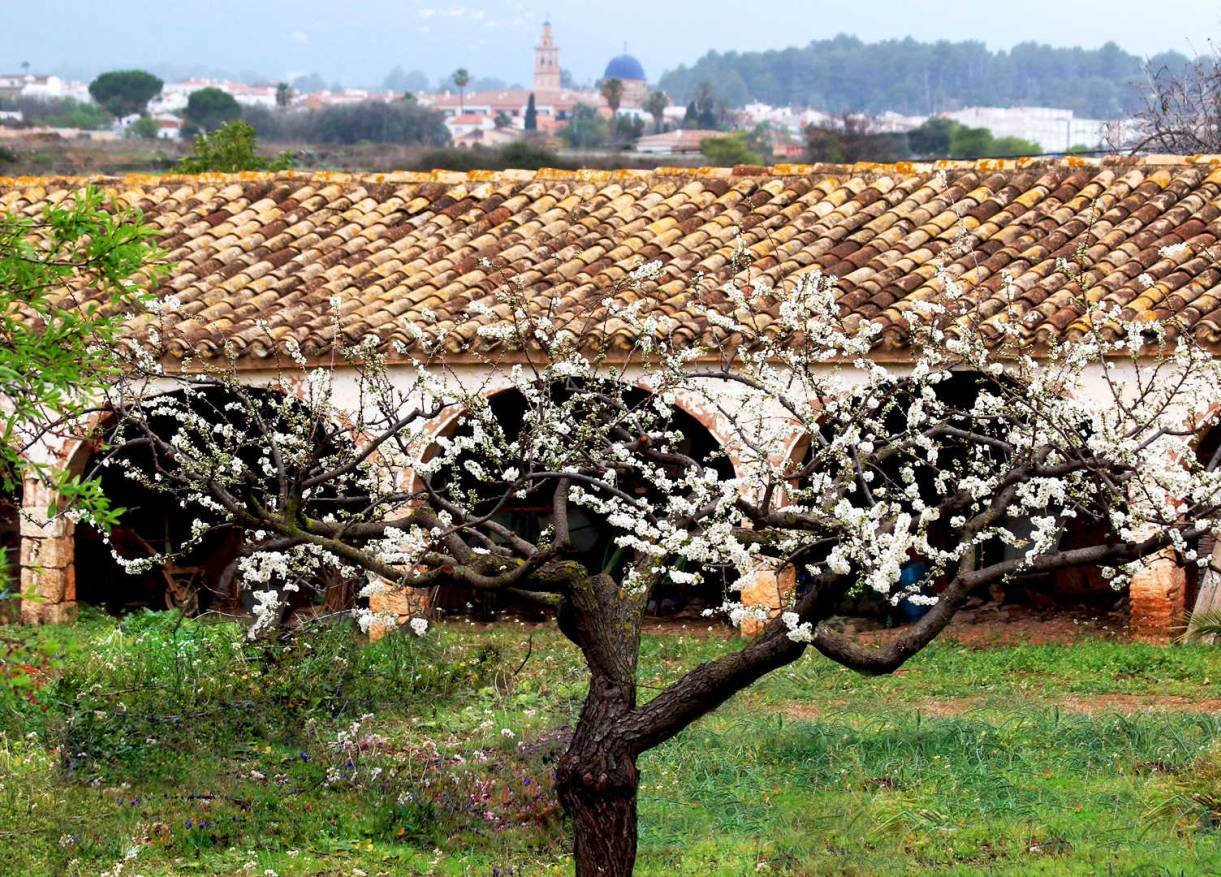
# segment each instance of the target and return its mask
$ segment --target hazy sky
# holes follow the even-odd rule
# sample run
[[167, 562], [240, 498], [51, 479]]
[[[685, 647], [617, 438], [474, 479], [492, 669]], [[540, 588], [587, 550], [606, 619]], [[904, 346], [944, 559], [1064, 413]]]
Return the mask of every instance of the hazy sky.
[[35, 71], [55, 70], [83, 77], [113, 67], [170, 65], [178, 69], [249, 71], [273, 80], [311, 71], [349, 85], [377, 84], [394, 65], [421, 69], [434, 79], [464, 65], [475, 75], [529, 83], [534, 45], [543, 19], [550, 13], [563, 64], [581, 81], [598, 78], [607, 60], [627, 43], [653, 80], [665, 69], [694, 61], [707, 50], [748, 50], [798, 45], [844, 32], [869, 40], [909, 36], [921, 39], [980, 39], [995, 49], [1026, 41], [1095, 47], [1112, 40], [1131, 52], [1146, 55], [1171, 48], [1186, 52], [1207, 50], [1209, 37], [1221, 37], [1221, 3], [1211, 0], [1023, 0], [1011, 2], [980, 0], [872, 0], [866, 3], [782, 0], [755, 3], [739, 0], [461, 0], [207, 0], [0, 0], [0, 72], [17, 69], [23, 60]]

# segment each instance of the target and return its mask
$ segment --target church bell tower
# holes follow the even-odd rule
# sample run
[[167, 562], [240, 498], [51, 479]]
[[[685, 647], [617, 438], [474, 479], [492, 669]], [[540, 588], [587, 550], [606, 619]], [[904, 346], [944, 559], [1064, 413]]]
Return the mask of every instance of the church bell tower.
[[533, 92], [559, 92], [561, 88], [561, 71], [558, 59], [558, 50], [553, 41], [550, 20], [544, 22], [542, 37], [536, 48], [533, 82]]

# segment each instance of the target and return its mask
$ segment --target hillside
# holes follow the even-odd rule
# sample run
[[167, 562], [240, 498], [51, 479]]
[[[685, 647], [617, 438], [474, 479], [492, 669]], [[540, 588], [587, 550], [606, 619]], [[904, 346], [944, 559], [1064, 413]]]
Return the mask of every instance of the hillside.
[[[1144, 60], [1109, 42], [1098, 49], [1060, 48], [1024, 42], [1007, 51], [991, 51], [980, 41], [922, 43], [911, 38], [871, 43], [841, 34], [833, 39], [813, 41], [803, 48], [749, 52], [709, 52], [690, 67], [682, 66], [661, 76], [660, 85], [677, 100], [687, 102], [701, 82], [711, 83], [718, 95], [736, 107], [754, 99], [776, 105], [804, 106], [828, 112], [879, 112], [891, 110], [906, 114], [926, 114], [969, 106], [1009, 106], [1032, 105], [1067, 108], [1090, 118], [1117, 118], [1131, 113], [1140, 103], [1135, 83], [1143, 74]], [[1188, 59], [1177, 52], [1166, 52], [1149, 59], [1152, 66], [1181, 69]]]

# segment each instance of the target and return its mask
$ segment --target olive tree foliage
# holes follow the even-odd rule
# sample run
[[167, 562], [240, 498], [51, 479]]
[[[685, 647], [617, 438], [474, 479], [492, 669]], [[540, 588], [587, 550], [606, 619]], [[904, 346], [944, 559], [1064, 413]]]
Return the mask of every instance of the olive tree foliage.
[[0, 212], [0, 487], [11, 493], [17, 478], [30, 475], [55, 483], [61, 495], [88, 504], [105, 525], [111, 514], [95, 485], [55, 472], [39, 448], [73, 434], [77, 422], [109, 384], [118, 379], [121, 365], [115, 349], [126, 318], [143, 307], [142, 285], [157, 276], [154, 230], [144, 224], [140, 212], [109, 201], [99, 189], [85, 188], [47, 206], [39, 215]]
[[[1218, 364], [1170, 325], [1125, 323], [1117, 311], [1083, 300], [1084, 334], [1033, 354], [1017, 330], [1017, 310], [981, 331], [967, 305], [973, 292], [942, 271], [942, 296], [907, 308], [906, 361], [878, 362], [879, 326], [840, 311], [835, 278], [814, 271], [776, 286], [749, 275], [747, 249], [738, 248], [728, 281], [694, 278], [689, 289], [708, 331], [701, 344], [649, 294], [664, 266], [641, 264], [589, 315], [556, 312], [553, 301], [507, 277], [494, 310], [476, 301], [469, 309], [479, 331], [466, 353], [483, 364], [476, 379], [447, 365], [448, 323], [429, 317], [399, 325], [400, 339], [383, 353], [375, 340], [343, 347], [339, 315], [357, 303], [334, 298], [333, 351], [285, 347], [279, 373], [264, 387], [284, 393], [283, 410], [273, 418], [228, 364], [187, 363], [172, 375], [160, 372], [160, 345], [173, 333], [173, 316], [153, 329], [111, 402], [123, 419], [116, 446], [135, 441], [152, 449], [156, 471], [131, 474], [210, 514], [195, 523], [198, 535], [219, 522], [246, 532], [240, 572], [255, 598], [255, 633], [274, 624], [284, 593], [325, 563], [368, 575], [364, 595], [450, 583], [513, 595], [551, 608], [560, 631], [579, 648], [588, 670], [589, 693], [555, 776], [559, 798], [572, 823], [577, 875], [630, 875], [636, 852], [637, 759], [770, 672], [811, 654], [869, 674], [893, 672], [943, 630], [970, 592], [1019, 574], [1098, 565], [1118, 586], [1150, 557], [1169, 548], [1200, 564], [1191, 547], [1200, 536], [1221, 529], [1219, 461], [1194, 462], [1190, 427], [1206, 424], [1221, 387]], [[689, 587], [712, 573], [731, 582], [719, 611], [735, 624], [754, 615], [763, 631], [658, 690], [641, 691], [638, 676], [641, 625], [651, 591], [663, 583]], [[878, 645], [858, 641], [827, 623], [846, 597], [864, 590], [933, 604], [921, 619]], [[735, 462], [731, 471], [690, 455], [670, 416], [680, 402], [712, 412]], [[742, 586], [793, 569], [801, 580], [774, 617], [741, 601]], [[614, 533], [618, 562], [603, 567], [580, 558], [572, 533], [578, 515]], [[505, 526], [502, 512], [520, 505], [549, 508], [548, 526], [530, 538]], [[904, 590], [901, 568], [915, 554], [945, 586], [934, 596]], [[520, 427], [499, 422], [486, 396], [492, 388], [509, 387], [522, 397]], [[976, 390], [966, 399], [944, 392], [954, 374], [974, 374]], [[1093, 541], [1060, 547], [1068, 523], [1083, 522]], [[628, 350], [594, 341], [615, 334], [632, 338]], [[360, 608], [361, 625], [394, 622]], [[444, 417], [457, 417], [461, 430], [436, 430]]]

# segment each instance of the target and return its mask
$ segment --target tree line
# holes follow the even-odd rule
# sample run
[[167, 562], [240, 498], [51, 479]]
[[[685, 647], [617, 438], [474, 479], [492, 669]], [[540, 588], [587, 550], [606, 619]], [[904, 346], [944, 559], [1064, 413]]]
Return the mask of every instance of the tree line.
[[[690, 67], [684, 65], [661, 76], [660, 87], [683, 103], [694, 97], [702, 83], [715, 83], [718, 94], [734, 107], [756, 100], [775, 105], [807, 107], [827, 112], [930, 114], [972, 105], [1003, 106], [1036, 105], [1062, 107], [1091, 118], [1115, 118], [1130, 115], [1142, 107], [1137, 83], [1145, 78], [1146, 61], [1110, 42], [1097, 49], [1059, 48], [1030, 42], [993, 52], [981, 41], [923, 43], [911, 38], [870, 43], [841, 34], [832, 39], [813, 41], [803, 48], [746, 52], [709, 52]], [[1181, 73], [1190, 62], [1181, 53], [1167, 52], [1148, 58], [1148, 69]]]
[[407, 144], [438, 147], [447, 144], [451, 138], [442, 113], [419, 105], [413, 101], [404, 100], [395, 102], [368, 101], [347, 105], [328, 106], [311, 110], [285, 112], [263, 107], [244, 107], [241, 114], [262, 139], [287, 143], [308, 143], [328, 145], [349, 145], [363, 142]]

